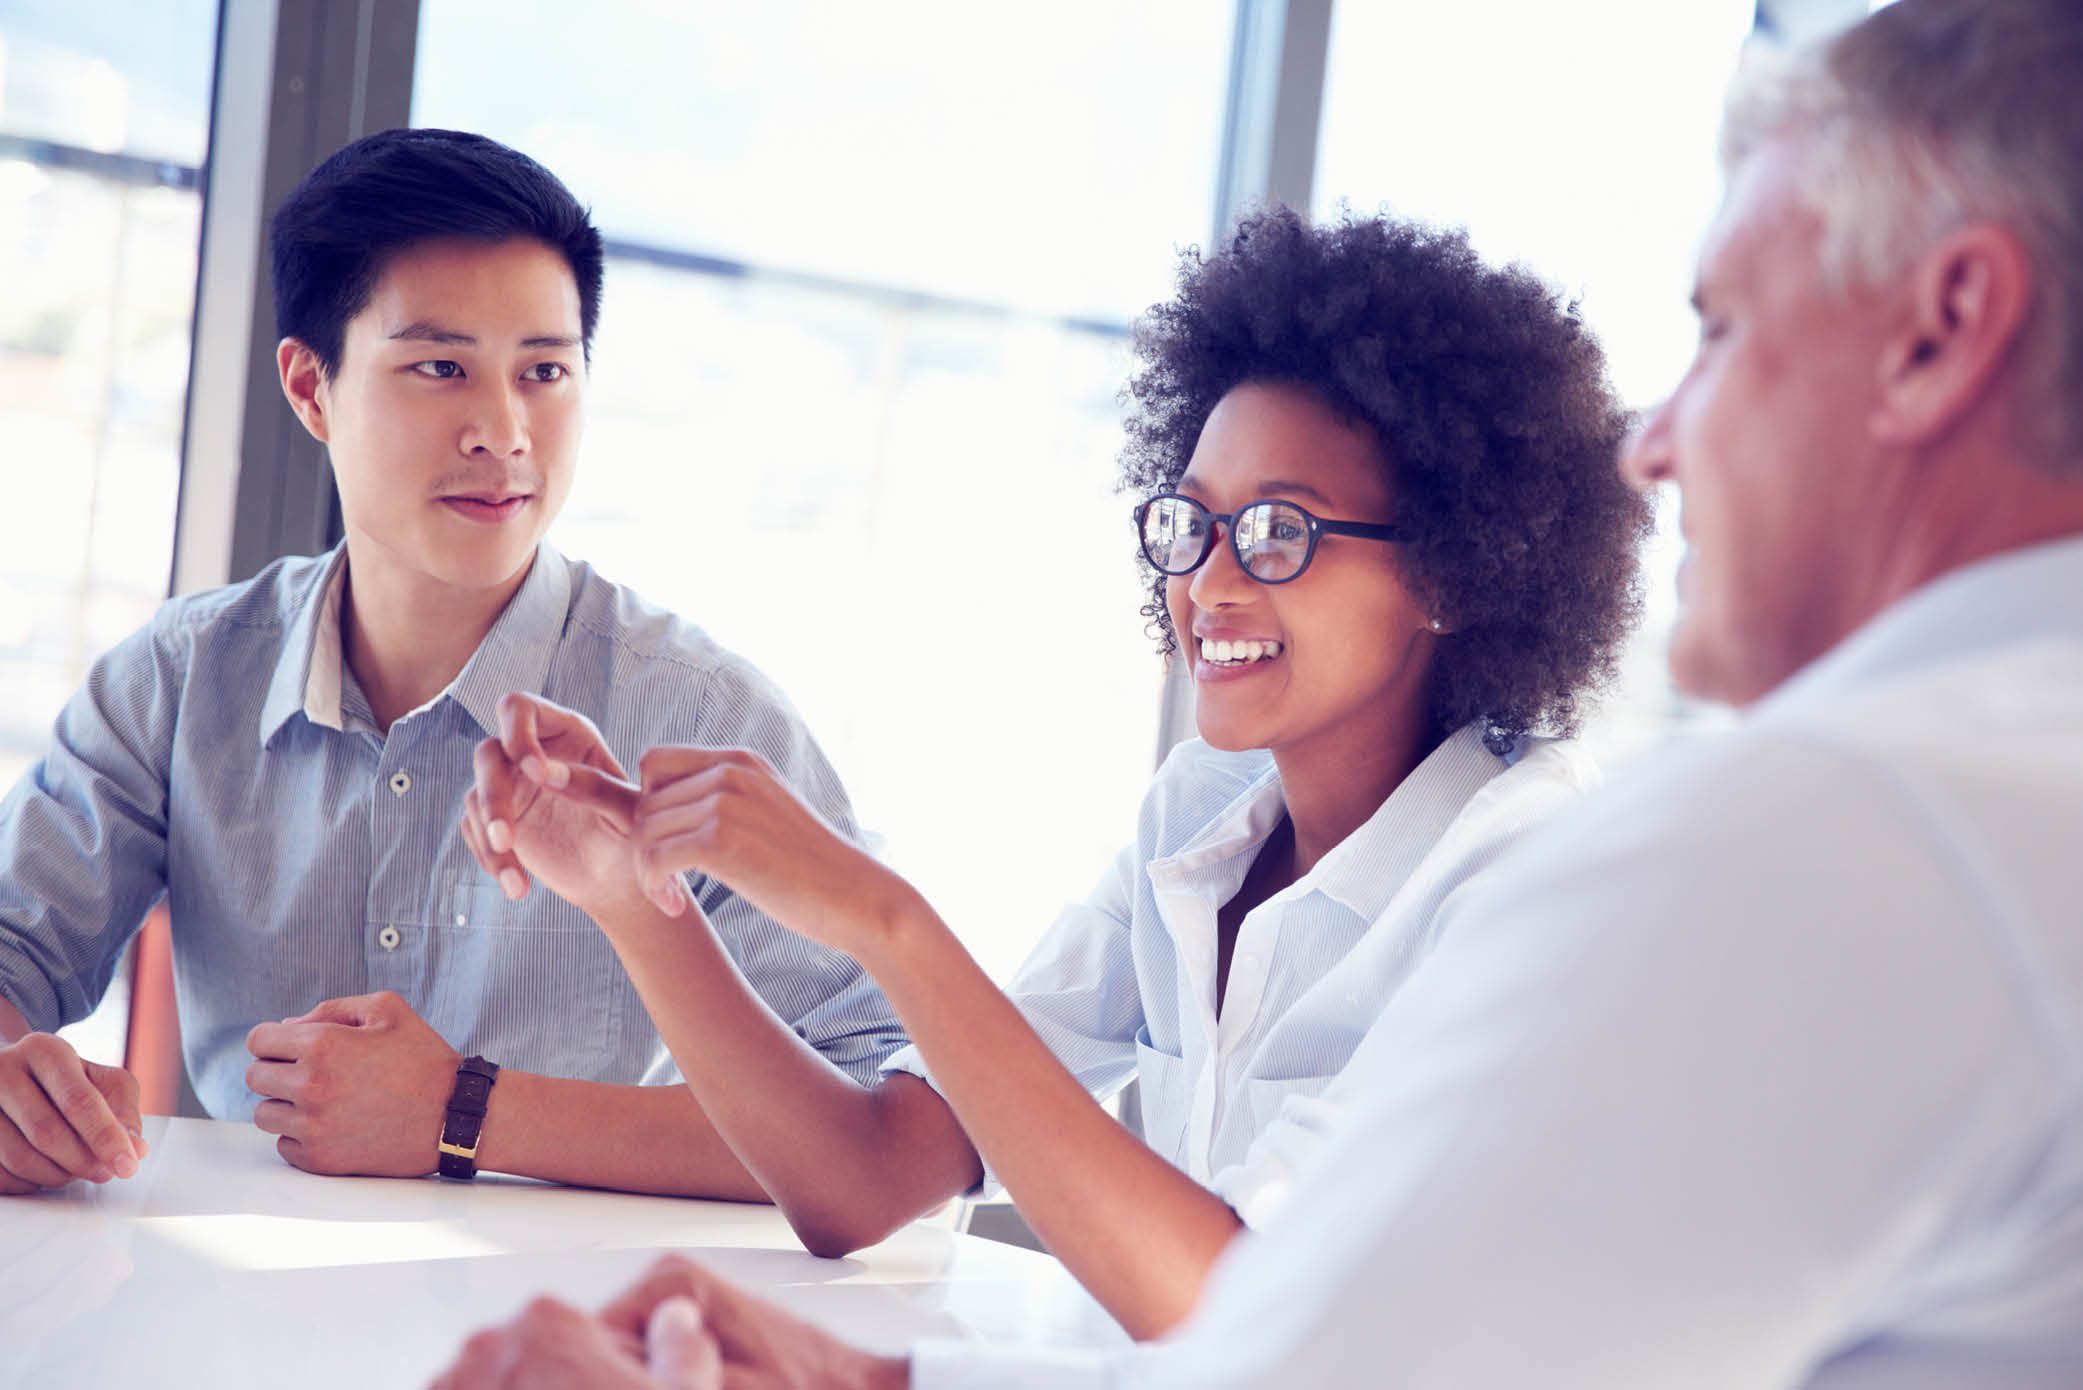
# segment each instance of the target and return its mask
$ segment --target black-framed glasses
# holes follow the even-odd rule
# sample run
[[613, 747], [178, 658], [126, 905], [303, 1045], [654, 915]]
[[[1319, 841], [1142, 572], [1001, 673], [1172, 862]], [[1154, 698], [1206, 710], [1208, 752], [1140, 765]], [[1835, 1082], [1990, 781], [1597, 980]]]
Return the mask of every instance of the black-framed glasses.
[[1321, 519], [1297, 504], [1275, 500], [1259, 500], [1226, 515], [1214, 513], [1193, 499], [1177, 493], [1161, 493], [1133, 508], [1143, 555], [1157, 571], [1174, 577], [1198, 570], [1212, 552], [1218, 524], [1227, 529], [1232, 551], [1245, 574], [1263, 584], [1292, 582], [1306, 570], [1323, 535], [1341, 535], [1387, 542], [1407, 541], [1408, 534], [1394, 525]]

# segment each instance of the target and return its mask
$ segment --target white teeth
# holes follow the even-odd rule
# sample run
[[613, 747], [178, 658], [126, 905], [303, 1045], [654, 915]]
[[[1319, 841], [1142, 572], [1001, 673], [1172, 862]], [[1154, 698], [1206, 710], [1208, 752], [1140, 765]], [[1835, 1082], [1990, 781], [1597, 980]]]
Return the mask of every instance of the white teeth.
[[1215, 664], [1238, 665], [1278, 657], [1284, 649], [1281, 642], [1249, 640], [1244, 641], [1210, 640], [1203, 639], [1200, 644], [1202, 659]]

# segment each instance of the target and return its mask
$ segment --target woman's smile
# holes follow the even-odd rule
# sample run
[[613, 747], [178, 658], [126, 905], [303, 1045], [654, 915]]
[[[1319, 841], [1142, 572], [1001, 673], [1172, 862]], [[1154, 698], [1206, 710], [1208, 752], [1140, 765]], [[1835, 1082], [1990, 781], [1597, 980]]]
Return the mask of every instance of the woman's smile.
[[1197, 650], [1193, 675], [1198, 682], [1228, 681], [1256, 673], [1279, 661], [1285, 653], [1285, 643], [1275, 639], [1239, 638], [1216, 638], [1196, 636]]

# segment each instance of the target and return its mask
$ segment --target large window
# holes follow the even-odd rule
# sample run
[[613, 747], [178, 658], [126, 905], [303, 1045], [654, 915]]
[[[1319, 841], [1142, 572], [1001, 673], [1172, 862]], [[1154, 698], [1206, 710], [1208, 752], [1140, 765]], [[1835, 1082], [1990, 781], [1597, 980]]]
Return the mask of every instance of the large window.
[[[865, 825], [1002, 978], [1062, 900], [1081, 896], [1129, 833], [1156, 746], [1159, 677], [1116, 471], [1130, 319], [1169, 292], [1179, 250], [1210, 234], [1237, 13], [1223, 0], [1065, 0], [1045, 7], [906, 0], [871, 6], [792, 0], [755, 5], [421, 0], [413, 121], [478, 129], [536, 154], [591, 204], [612, 245], [584, 465], [556, 543], [700, 624], [767, 670], [796, 701], [853, 788]], [[20, 775], [93, 655], [144, 621], [167, 587], [216, 11], [211, 1], [12, 0], [0, 20], [0, 462], [13, 504], [0, 510], [0, 783]], [[1717, 193], [1711, 150], [1721, 94], [1753, 16], [1753, 0], [1452, 4], [1350, 0], [1335, 7], [1315, 180], [1317, 215], [1379, 207], [1468, 226], [1485, 255], [1522, 260], [1581, 300], [1631, 404], [1653, 402], [1689, 356], [1691, 247]], [[1691, 715], [1662, 674], [1675, 543], [1652, 556], [1650, 619], [1594, 741], [1621, 757]]]
[[1229, 6], [1201, 0], [1069, 0], [1043, 7], [918, 0], [889, 5], [591, 6], [424, 0], [413, 122], [479, 129], [538, 156], [590, 204], [612, 245], [581, 476], [553, 540], [654, 600], [677, 609], [765, 669], [797, 702], [849, 784], [866, 826], [1000, 978], [1015, 966], [1060, 901], [1082, 896], [1129, 837], [1156, 743], [1160, 667], [1144, 626], [1127, 500], [1113, 492], [1130, 317], [1167, 294], [1179, 247], [1204, 241], [1211, 221], [1231, 26]]
[[[1522, 262], [1575, 299], [1605, 346], [1616, 386], [1629, 405], [1646, 408], [1674, 385], [1692, 351], [1694, 328], [1689, 305], [1695, 248], [1719, 193], [1713, 154], [1722, 101], [1756, 8], [1752, 0], [1608, 0], [1596, 5], [1500, 0], [1478, 6], [1380, 0], [1335, 6], [1316, 182], [1318, 213], [1390, 211], [1441, 224], [1466, 226], [1477, 249], [1490, 260]], [[1629, 757], [1674, 725], [1698, 716], [1670, 688], [1663, 657], [1674, 612], [1675, 514], [1666, 514], [1648, 558], [1646, 621], [1626, 656], [1622, 683], [1589, 734], [1608, 762]]]
[[[0, 286], [0, 478], [8, 500], [0, 509], [0, 789], [11, 785], [41, 752], [57, 711], [97, 654], [143, 623], [168, 590], [200, 214], [197, 174], [206, 143], [215, 0], [167, 0], [147, 6], [16, 0], [0, 16]], [[121, 990], [75, 1038], [89, 1054], [113, 1060], [121, 1053]]]

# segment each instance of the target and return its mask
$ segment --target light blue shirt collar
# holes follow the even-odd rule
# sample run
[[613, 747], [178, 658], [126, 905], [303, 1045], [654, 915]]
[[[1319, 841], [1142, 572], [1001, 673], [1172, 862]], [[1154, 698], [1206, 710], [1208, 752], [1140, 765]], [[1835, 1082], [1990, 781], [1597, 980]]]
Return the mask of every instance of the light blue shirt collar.
[[[569, 563], [548, 542], [542, 542], [522, 584], [457, 677], [442, 694], [462, 707], [488, 737], [498, 730], [497, 701], [511, 690], [540, 694], [569, 613], [572, 589]], [[259, 740], [264, 747], [297, 714], [328, 727], [337, 727], [347, 675], [343, 652], [335, 645], [330, 661], [321, 661], [319, 642], [338, 643], [339, 580], [348, 562], [344, 541], [314, 574], [315, 582], [300, 602], [281, 646], [259, 721]], [[326, 690], [313, 691], [313, 671], [322, 665]]]
[[504, 695], [515, 690], [542, 695], [549, 668], [571, 611], [571, 579], [569, 562], [546, 541], [541, 544], [527, 578], [447, 692], [469, 714], [488, 737], [498, 733], [497, 703]]

